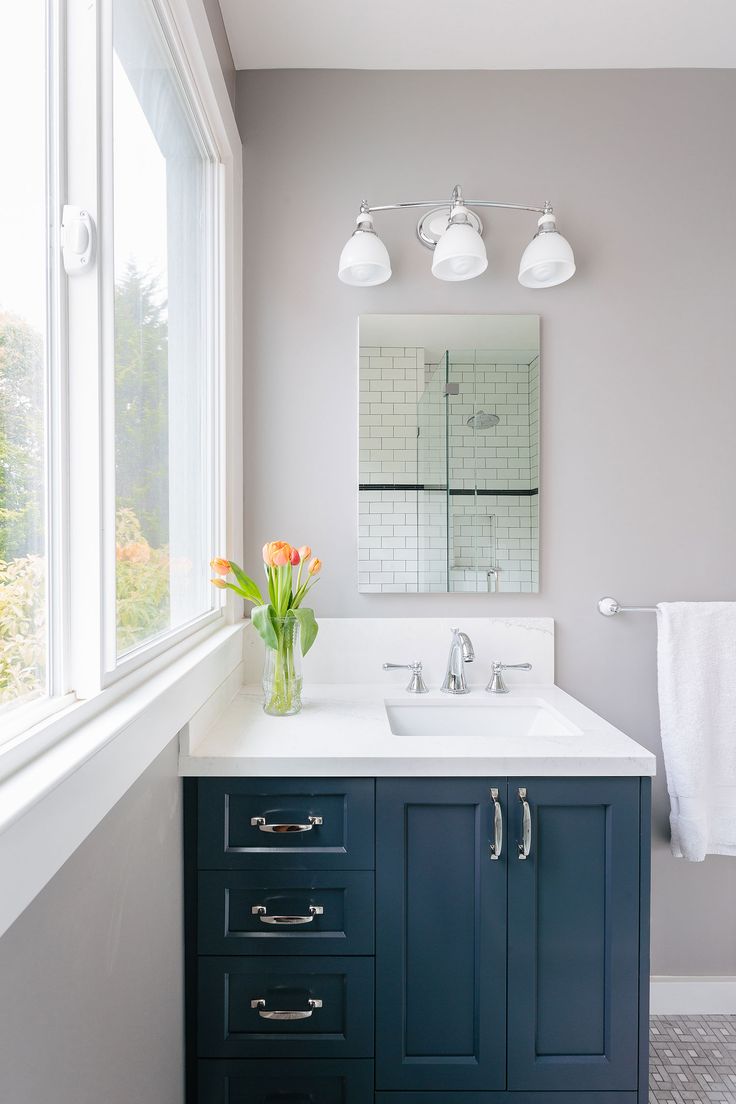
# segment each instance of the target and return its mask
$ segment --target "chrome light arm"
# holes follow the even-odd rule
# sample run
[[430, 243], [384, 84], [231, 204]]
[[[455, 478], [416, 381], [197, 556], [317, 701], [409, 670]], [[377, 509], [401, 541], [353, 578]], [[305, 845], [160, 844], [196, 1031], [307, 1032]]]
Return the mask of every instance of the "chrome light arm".
[[421, 201], [412, 201], [381, 205], [370, 205], [364, 200], [361, 204], [360, 212], [367, 213], [414, 208], [436, 208], [444, 206], [453, 206], [462, 204], [473, 207], [484, 207], [513, 210], [528, 211], [542, 214], [550, 213], [554, 210], [548, 200], [543, 207], [537, 206], [509, 203], [498, 201], [464, 199], [460, 185], [455, 185], [449, 203], [445, 200]]

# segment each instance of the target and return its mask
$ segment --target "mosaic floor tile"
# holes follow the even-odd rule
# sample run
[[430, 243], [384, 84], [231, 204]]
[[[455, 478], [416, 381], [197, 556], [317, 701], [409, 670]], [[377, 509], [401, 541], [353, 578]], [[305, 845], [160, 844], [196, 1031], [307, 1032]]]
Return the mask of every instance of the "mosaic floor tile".
[[711, 1016], [675, 1017], [653, 1016], [650, 1021], [650, 1104], [736, 1104], [736, 1016]]

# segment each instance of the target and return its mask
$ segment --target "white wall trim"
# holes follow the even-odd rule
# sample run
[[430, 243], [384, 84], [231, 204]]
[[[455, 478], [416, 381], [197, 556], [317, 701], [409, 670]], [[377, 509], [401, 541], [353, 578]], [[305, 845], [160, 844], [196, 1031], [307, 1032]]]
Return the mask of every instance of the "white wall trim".
[[242, 664], [244, 622], [225, 627], [161, 671], [0, 784], [0, 886], [0, 937], [166, 746]]
[[244, 683], [245, 667], [244, 661], [241, 661], [195, 714], [191, 718], [180, 734], [180, 755], [187, 756], [198, 746], [214, 726], [230, 704]]
[[736, 977], [730, 976], [651, 976], [650, 1011], [652, 1015], [736, 1015]]

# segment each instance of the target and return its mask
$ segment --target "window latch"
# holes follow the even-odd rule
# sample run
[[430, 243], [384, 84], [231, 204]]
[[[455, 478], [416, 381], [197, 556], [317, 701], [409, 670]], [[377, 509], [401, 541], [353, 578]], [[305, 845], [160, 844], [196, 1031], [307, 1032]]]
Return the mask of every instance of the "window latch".
[[62, 213], [61, 232], [61, 244], [63, 264], [66, 273], [70, 276], [78, 275], [93, 267], [94, 263], [95, 229], [94, 221], [86, 209], [72, 205], [64, 205]]

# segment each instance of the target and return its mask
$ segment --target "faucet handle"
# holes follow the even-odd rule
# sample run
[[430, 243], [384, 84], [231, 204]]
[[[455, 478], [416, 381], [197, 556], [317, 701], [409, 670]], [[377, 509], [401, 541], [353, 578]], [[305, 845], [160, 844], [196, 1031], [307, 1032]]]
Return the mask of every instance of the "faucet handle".
[[423, 665], [421, 660], [407, 664], [383, 663], [383, 670], [409, 669], [413, 674], [407, 687], [407, 692], [419, 694], [428, 693], [428, 689], [423, 679], [422, 674]]
[[509, 669], [532, 670], [532, 666], [530, 663], [510, 664], [505, 664], [498, 660], [492, 661], [492, 675], [491, 679], [486, 687], [486, 691], [492, 693], [505, 694], [510, 692], [503, 678], [502, 671]]

